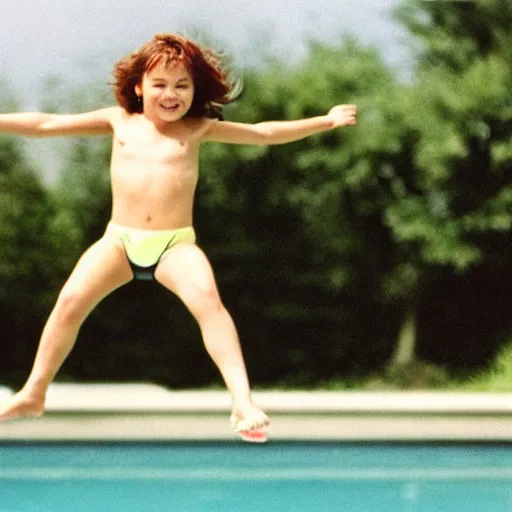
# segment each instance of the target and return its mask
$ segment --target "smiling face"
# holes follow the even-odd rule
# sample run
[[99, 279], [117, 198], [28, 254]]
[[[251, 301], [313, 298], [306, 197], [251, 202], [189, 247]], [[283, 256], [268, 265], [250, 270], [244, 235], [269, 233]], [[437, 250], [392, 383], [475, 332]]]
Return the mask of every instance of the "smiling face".
[[137, 96], [141, 97], [143, 102], [143, 114], [154, 122], [170, 123], [178, 120], [185, 116], [189, 110], [192, 104], [194, 96], [194, 83], [191, 75], [183, 63], [178, 62], [170, 66], [157, 65], [143, 75], [142, 83], [137, 85], [135, 89]]

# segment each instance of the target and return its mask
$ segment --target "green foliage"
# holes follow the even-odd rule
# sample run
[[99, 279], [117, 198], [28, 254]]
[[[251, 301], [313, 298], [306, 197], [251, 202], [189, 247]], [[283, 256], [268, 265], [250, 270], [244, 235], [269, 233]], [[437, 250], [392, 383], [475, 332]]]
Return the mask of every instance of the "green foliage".
[[396, 12], [396, 19], [404, 25], [416, 37], [420, 65], [449, 69], [456, 72], [465, 70], [473, 61], [496, 50], [501, 54], [510, 56], [510, 27], [512, 20], [510, 0], [483, 0], [452, 2], [430, 2], [423, 0], [410, 0], [401, 4]]
[[106, 139], [93, 139], [79, 138], [72, 141], [68, 149], [67, 162], [65, 169], [62, 173], [59, 181], [54, 189], [54, 195], [61, 210], [67, 212], [67, 216], [74, 222], [83, 239], [81, 244], [83, 248], [102, 235], [110, 216], [111, 201], [109, 168], [110, 152], [110, 142]]
[[408, 177], [403, 167], [393, 169], [392, 188], [396, 196], [384, 209], [384, 221], [409, 261], [420, 267], [447, 266], [458, 272], [467, 272], [471, 267], [484, 263], [489, 257], [500, 258], [494, 247], [509, 244], [512, 221], [510, 171], [512, 162], [510, 153], [511, 101], [512, 79], [510, 74], [511, 64], [509, 46], [502, 43], [510, 38], [503, 25], [502, 18], [512, 19], [510, 2], [408, 2], [398, 10], [398, 17], [422, 43], [418, 61], [419, 66], [415, 84], [403, 93], [401, 105], [403, 137], [411, 146], [405, 163], [413, 172]]
[[512, 342], [507, 341], [498, 352], [489, 367], [474, 377], [462, 381], [457, 384], [457, 388], [462, 388], [469, 391], [507, 392], [512, 391]]
[[2, 319], [0, 373], [2, 380], [8, 376], [21, 379], [29, 369], [34, 350], [45, 316], [48, 312], [63, 278], [62, 266], [69, 263], [68, 259], [76, 241], [76, 233], [66, 217], [57, 208], [42, 182], [26, 161], [18, 141], [3, 137], [0, 141], [0, 312]]
[[[44, 186], [33, 170], [28, 166], [16, 142], [10, 139], [2, 139], [0, 145], [0, 297], [8, 303], [12, 303], [13, 295], [20, 298], [15, 302], [24, 303], [24, 295], [33, 296], [29, 284], [51, 278], [58, 274], [58, 261], [53, 253], [56, 247], [65, 247], [67, 251], [74, 235], [67, 230], [68, 226], [65, 220], [52, 202]], [[30, 309], [21, 308], [28, 315]]]
[[374, 375], [364, 381], [359, 385], [364, 389], [374, 391], [434, 389], [439, 389], [446, 388], [450, 384], [449, 376], [445, 368], [431, 363], [416, 360], [404, 365], [397, 367], [390, 367], [379, 373]]

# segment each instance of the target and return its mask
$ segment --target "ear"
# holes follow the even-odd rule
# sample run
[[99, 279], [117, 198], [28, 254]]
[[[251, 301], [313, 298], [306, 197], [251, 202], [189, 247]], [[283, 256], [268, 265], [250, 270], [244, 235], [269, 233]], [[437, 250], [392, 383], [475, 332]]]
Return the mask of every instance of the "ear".
[[136, 84], [134, 90], [135, 90], [135, 94], [139, 97], [143, 96], [142, 95], [142, 89], [140, 84]]

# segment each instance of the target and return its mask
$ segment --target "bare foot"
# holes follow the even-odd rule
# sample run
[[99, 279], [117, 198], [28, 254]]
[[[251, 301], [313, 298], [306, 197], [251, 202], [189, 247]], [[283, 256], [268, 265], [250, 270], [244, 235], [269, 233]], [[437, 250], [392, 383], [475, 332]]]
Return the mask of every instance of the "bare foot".
[[231, 422], [233, 430], [245, 441], [252, 442], [258, 442], [262, 443], [267, 441], [267, 437], [266, 428], [269, 424], [269, 420], [266, 414], [261, 409], [251, 404], [249, 407], [242, 408], [234, 410], [231, 416]]
[[24, 391], [20, 391], [8, 399], [8, 401], [0, 407], [0, 421], [10, 420], [22, 417], [34, 417], [41, 416], [44, 411], [44, 398], [39, 398]]
[[241, 430], [251, 430], [265, 427], [269, 424], [269, 420], [266, 414], [259, 408], [253, 405], [243, 408], [233, 410], [232, 417], [236, 419]]

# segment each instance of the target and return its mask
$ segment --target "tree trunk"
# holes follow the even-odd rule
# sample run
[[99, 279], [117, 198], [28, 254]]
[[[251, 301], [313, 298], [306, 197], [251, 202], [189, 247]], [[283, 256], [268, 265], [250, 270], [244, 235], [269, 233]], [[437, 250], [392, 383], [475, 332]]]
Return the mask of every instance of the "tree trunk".
[[401, 324], [395, 349], [388, 363], [388, 367], [391, 372], [408, 365], [415, 361], [416, 355], [416, 337], [417, 331], [416, 327], [417, 313], [415, 304], [412, 301], [408, 306]]

